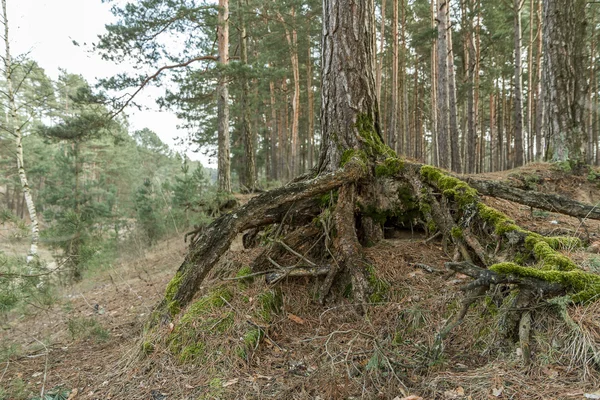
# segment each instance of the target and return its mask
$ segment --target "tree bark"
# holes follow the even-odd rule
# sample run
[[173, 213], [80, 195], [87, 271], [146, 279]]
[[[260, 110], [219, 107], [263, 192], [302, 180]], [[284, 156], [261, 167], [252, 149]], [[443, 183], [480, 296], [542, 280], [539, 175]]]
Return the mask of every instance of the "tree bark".
[[[290, 169], [291, 177], [295, 177], [299, 171], [298, 153], [299, 143], [298, 137], [299, 133], [299, 118], [300, 96], [300, 77], [297, 38], [297, 31], [295, 27], [290, 30], [285, 20], [281, 14], [277, 12], [278, 19], [283, 25], [290, 53], [290, 60], [292, 68], [294, 90], [292, 100], [292, 129], [291, 134]], [[291, 17], [295, 19], [295, 10], [293, 6], [291, 9]]]
[[382, 75], [383, 69], [383, 65], [385, 45], [385, 30], [386, 8], [386, 0], [382, 0], [381, 5], [381, 11], [380, 34], [380, 45], [376, 75], [376, 91], [378, 100], [380, 105], [382, 103], [381, 96]]
[[377, 96], [375, 91], [374, 16], [374, 6], [372, 1], [324, 0], [323, 15], [322, 72], [322, 108], [321, 112], [322, 132], [322, 144], [318, 169], [320, 173], [335, 171], [340, 165], [343, 152], [348, 149], [362, 148], [364, 145], [359, 122], [371, 122], [376, 134], [381, 140]]
[[446, 11], [448, 50], [447, 60], [448, 70], [448, 83], [449, 105], [449, 133], [451, 156], [451, 163], [452, 171], [460, 173], [462, 170], [462, 166], [460, 152], [460, 131], [458, 121], [458, 116], [456, 94], [456, 89], [453, 46], [452, 35], [452, 27], [450, 21], [449, 7], [447, 7]]
[[275, 96], [275, 83], [272, 81], [269, 82], [270, 94], [271, 120], [270, 126], [271, 132], [271, 141], [270, 139], [271, 149], [272, 177], [275, 181], [279, 179], [279, 158], [282, 154], [277, 150], [281, 148], [281, 142], [278, 142], [278, 123], [276, 103]]
[[399, 147], [399, 129], [398, 125], [399, 105], [398, 95], [399, 89], [399, 55], [398, 8], [398, 0], [392, 0], [393, 4], [392, 27], [392, 75], [391, 88], [392, 92], [391, 101], [390, 122], [388, 130], [388, 143], [391, 148], [398, 151]]
[[[218, 126], [218, 185], [219, 191], [227, 193], [231, 192], [230, 151], [229, 126], [229, 99], [227, 78], [223, 69], [220, 74], [217, 90]], [[219, 0], [218, 26], [217, 31], [218, 40], [219, 62], [221, 68], [224, 69], [229, 62], [229, 0]]]
[[4, 29], [5, 52], [4, 63], [4, 76], [6, 81], [7, 89], [6, 93], [8, 106], [7, 121], [8, 119], [8, 132], [14, 137], [16, 150], [16, 160], [20, 182], [31, 223], [31, 242], [27, 257], [27, 263], [31, 262], [37, 255], [39, 239], [39, 227], [36, 209], [29, 184], [24, 164], [23, 140], [22, 129], [18, 120], [18, 114], [16, 100], [16, 94], [13, 87], [14, 71], [10, 50], [9, 29], [6, 0], [2, 0], [2, 6]]
[[240, 52], [242, 68], [241, 81], [241, 92], [240, 103], [242, 118], [242, 135], [244, 146], [245, 163], [244, 168], [244, 184], [250, 192], [254, 192], [256, 185], [256, 164], [254, 142], [254, 136], [250, 126], [249, 103], [248, 99], [249, 93], [249, 84], [246, 72], [248, 62], [247, 45], [247, 39], [246, 24], [244, 16], [244, 8], [242, 0], [238, 0], [238, 4], [240, 41]]
[[308, 47], [307, 54], [307, 91], [308, 125], [308, 169], [312, 169], [314, 165], [314, 132], [315, 128], [314, 113], [314, 102], [313, 79], [313, 66], [312, 55], [311, 38], [310, 33], [307, 36]]
[[586, 0], [548, 0], [544, 2], [543, 19], [544, 53], [544, 99], [547, 112], [546, 123], [547, 136], [549, 140], [547, 158], [553, 161], [559, 161], [584, 162], [585, 137], [583, 133], [585, 126], [583, 115], [585, 100], [585, 60], [584, 51], [586, 31], [586, 25], [581, 23], [585, 18]]
[[450, 153], [450, 149], [448, 141], [449, 113], [448, 84], [448, 63], [447, 56], [448, 52], [447, 43], [447, 19], [446, 12], [448, 4], [446, 0], [438, 0], [436, 21], [437, 20], [437, 82], [437, 142], [438, 166], [445, 169], [450, 169], [451, 165]]
[[516, 167], [524, 165], [523, 146], [523, 111], [522, 88], [522, 62], [521, 58], [522, 54], [521, 50], [522, 42], [521, 10], [522, 6], [521, 0], [514, 0], [513, 4], [514, 12], [514, 100], [514, 166]]

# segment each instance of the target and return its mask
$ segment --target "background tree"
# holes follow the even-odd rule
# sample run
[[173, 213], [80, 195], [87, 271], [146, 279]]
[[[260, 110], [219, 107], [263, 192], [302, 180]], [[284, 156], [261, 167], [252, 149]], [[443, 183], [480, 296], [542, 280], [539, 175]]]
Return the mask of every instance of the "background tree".
[[546, 159], [554, 161], [567, 161], [578, 163], [585, 161], [584, 144], [586, 140], [584, 118], [584, 111], [586, 87], [585, 60], [586, 25], [581, 23], [585, 18], [586, 2], [582, 0], [569, 1], [555, 0], [544, 1], [543, 20], [544, 58], [544, 98], [546, 113], [546, 130], [547, 142]]

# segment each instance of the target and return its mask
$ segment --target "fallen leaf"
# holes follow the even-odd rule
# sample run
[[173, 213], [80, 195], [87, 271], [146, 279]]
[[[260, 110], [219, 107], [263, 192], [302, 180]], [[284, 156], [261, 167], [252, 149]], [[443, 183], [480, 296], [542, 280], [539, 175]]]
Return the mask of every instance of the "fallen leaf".
[[173, 332], [174, 328], [174, 325], [171, 321], [169, 324], [169, 331], [170, 333]]
[[35, 378], [40, 376], [44, 373], [40, 372], [37, 372], [33, 374], [32, 377]]
[[293, 314], [289, 313], [288, 313], [287, 317], [292, 321], [298, 324], [299, 324], [303, 325], [305, 322], [303, 319]]
[[503, 391], [503, 387], [499, 387], [501, 388], [492, 388], [492, 395], [496, 397], [500, 397], [502, 395]]
[[594, 393], [588, 393], [584, 394], [584, 398], [589, 399], [600, 399], [600, 393], [598, 392]]
[[423, 400], [423, 398], [419, 396], [411, 395], [411, 396], [400, 398], [399, 396], [394, 398], [393, 400]]

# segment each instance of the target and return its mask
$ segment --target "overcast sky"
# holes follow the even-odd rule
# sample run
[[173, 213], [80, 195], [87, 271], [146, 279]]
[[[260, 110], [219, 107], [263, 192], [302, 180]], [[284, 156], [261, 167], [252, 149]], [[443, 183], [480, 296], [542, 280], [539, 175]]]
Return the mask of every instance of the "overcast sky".
[[[90, 44], [94, 42], [99, 34], [104, 33], [104, 25], [114, 20], [109, 10], [111, 4], [104, 4], [99, 0], [7, 0], [12, 57], [26, 53], [42, 67], [51, 78], [56, 79], [59, 73], [58, 68], [64, 68], [70, 73], [81, 74], [93, 85], [97, 78], [107, 77], [129, 69], [127, 65], [117, 65], [104, 61], [98, 56], [87, 51], [85, 46], [78, 47], [73, 45], [73, 39], [81, 44], [85, 43]], [[141, 97], [137, 101], [152, 109], [148, 111], [138, 111], [132, 108], [127, 111], [132, 130], [148, 127], [157, 133], [164, 142], [173, 147], [175, 136], [185, 137], [187, 132], [177, 130], [177, 118], [172, 113], [159, 111], [154, 101], [161, 93], [160, 89], [150, 88], [141, 93]], [[201, 155], [187, 152], [192, 159], [201, 160], [204, 165], [216, 166], [211, 161], [209, 165], [207, 158]]]

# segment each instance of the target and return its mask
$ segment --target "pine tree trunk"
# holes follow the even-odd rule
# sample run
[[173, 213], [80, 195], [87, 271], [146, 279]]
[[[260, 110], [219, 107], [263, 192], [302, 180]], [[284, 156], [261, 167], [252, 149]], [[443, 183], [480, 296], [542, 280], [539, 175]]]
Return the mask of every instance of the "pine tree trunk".
[[534, 140], [533, 117], [533, 100], [534, 96], [533, 85], [534, 79], [533, 66], [534, 54], [533, 49], [534, 43], [534, 0], [530, 0], [529, 15], [530, 13], [529, 24], [528, 62], [527, 75], [528, 73], [527, 98], [527, 138], [528, 136], [527, 145], [527, 161], [532, 162], [534, 159]]
[[393, 4], [392, 27], [392, 74], [391, 89], [392, 91], [391, 100], [390, 123], [388, 129], [388, 142], [391, 148], [397, 151], [399, 147], [399, 122], [398, 124], [399, 106], [398, 96], [399, 88], [399, 55], [398, 6], [398, 0], [392, 0]]
[[593, 122], [594, 108], [592, 107], [594, 94], [593, 91], [594, 86], [593, 84], [596, 73], [596, 67], [595, 63], [596, 59], [596, 9], [592, 7], [591, 10], [592, 14], [591, 18], [592, 24], [590, 57], [589, 66], [590, 74], [588, 82], [587, 99], [586, 115], [587, 123], [586, 129], [587, 137], [587, 144], [585, 158], [585, 162], [590, 165], [593, 163], [594, 155], [594, 139]]
[[456, 86], [455, 77], [454, 58], [452, 38], [452, 28], [450, 22], [449, 6], [446, 9], [447, 33], [447, 46], [448, 52], [447, 56], [448, 76], [449, 111], [449, 136], [451, 152], [451, 167], [454, 172], [462, 173], [462, 166], [460, 154], [460, 133], [458, 121], [458, 116], [456, 94]]
[[[319, 174], [336, 171], [340, 166], [343, 152], [348, 149], [362, 148], [361, 136], [362, 123], [369, 122], [380, 136], [377, 95], [375, 89], [375, 38], [371, 32], [375, 32], [374, 5], [372, 1], [354, 2], [338, 0], [324, 0], [323, 13], [322, 71], [322, 103], [321, 116], [323, 144], [318, 165]], [[345, 29], [337, 29], [341, 25]]]
[[[431, 91], [430, 95], [431, 99], [430, 105], [431, 113], [431, 122], [432, 140], [430, 154], [431, 154], [429, 159], [431, 164], [438, 165], [438, 156], [437, 135], [438, 137], [437, 128], [437, 123], [438, 119], [437, 110], [437, 84], [438, 80], [437, 63], [437, 39], [432, 39], [431, 54]], [[437, 0], [431, 0], [431, 23], [432, 29], [436, 29], [436, 8]]]
[[450, 149], [448, 141], [449, 118], [448, 77], [448, 65], [447, 56], [448, 52], [447, 45], [447, 30], [446, 21], [447, 23], [446, 10], [448, 5], [446, 0], [438, 0], [437, 11], [437, 75], [437, 136], [438, 158], [438, 166], [445, 169], [450, 169], [451, 165], [450, 153]]
[[22, 141], [23, 137], [21, 127], [18, 118], [16, 99], [16, 95], [13, 86], [14, 72], [10, 50], [9, 31], [6, 0], [2, 0], [2, 6], [4, 29], [5, 50], [4, 65], [4, 73], [7, 87], [6, 90], [8, 113], [7, 117], [8, 123], [8, 133], [14, 136], [16, 151], [16, 159], [19, 177], [24, 199], [30, 219], [31, 225], [31, 241], [30, 248], [27, 255], [27, 263], [33, 260], [37, 255], [39, 239], [39, 227], [36, 209], [30, 189], [24, 164], [23, 144]]
[[[218, 185], [219, 191], [228, 193], [231, 192], [230, 151], [229, 126], [229, 99], [227, 78], [222, 71], [219, 80], [217, 89], [218, 127]], [[228, 64], [229, 60], [229, 0], [219, 0], [218, 26], [217, 30], [219, 57], [219, 63], [224, 67]]]
[[[382, 103], [381, 96], [382, 79], [383, 65], [385, 45], [385, 30], [386, 4], [386, 0], [381, 0], [381, 11], [380, 34], [380, 46], [378, 59], [378, 63], [376, 73], [376, 91], [380, 105]], [[384, 113], [380, 115], [385, 115]]]
[[406, 71], [408, 67], [408, 51], [406, 43], [406, 27], [407, 23], [406, 0], [399, 0], [402, 1], [401, 16], [401, 22], [402, 26], [401, 33], [402, 45], [401, 50], [402, 54], [401, 61], [402, 103], [402, 125], [401, 123], [402, 150], [407, 157], [412, 157], [411, 150], [411, 135], [409, 114], [408, 93], [408, 79]]
[[522, 166], [524, 164], [523, 145], [523, 111], [522, 88], [522, 66], [521, 54], [522, 38], [521, 15], [521, 0], [514, 0], [513, 6], [514, 10], [514, 91], [514, 167]]
[[537, 5], [537, 13], [536, 11], [538, 25], [537, 26], [538, 35], [537, 36], [536, 71], [537, 82], [536, 83], [536, 104], [535, 131], [536, 145], [535, 156], [537, 161], [541, 160], [545, 157], [544, 152], [545, 145], [543, 145], [543, 129], [545, 116], [544, 103], [543, 78], [543, 67], [542, 63], [543, 45], [543, 33], [542, 35], [543, 25], [542, 6], [543, 0], [538, 0]]
[[583, 116], [585, 100], [585, 61], [584, 48], [586, 41], [586, 25], [581, 23], [585, 18], [586, 0], [549, 0], [544, 2], [543, 17], [544, 55], [544, 95], [545, 107], [547, 111], [545, 127], [549, 141], [549, 149], [546, 158], [555, 161], [585, 162], [583, 156], [586, 138], [584, 134], [585, 122]]
[[312, 55], [311, 38], [309, 32], [307, 39], [308, 46], [307, 55], [307, 93], [308, 125], [308, 136], [307, 140], [308, 150], [308, 169], [312, 169], [314, 165], [314, 145], [315, 147], [314, 138], [315, 123], [314, 112], [314, 103], [313, 80], [313, 66]]
[[244, 15], [244, 9], [242, 0], [238, 0], [239, 25], [240, 39], [240, 52], [242, 68], [241, 81], [241, 92], [240, 103], [242, 118], [242, 135], [244, 146], [245, 161], [244, 170], [244, 185], [250, 192], [254, 192], [256, 185], [256, 163], [253, 133], [250, 126], [250, 114], [248, 97], [249, 95], [249, 84], [245, 68], [247, 68], [248, 59], [247, 48], [247, 40], [246, 25]]
[[480, 76], [481, 44], [480, 34], [481, 26], [481, 5], [480, 0], [474, 0], [476, 9], [476, 20], [474, 44], [475, 55], [474, 64], [474, 69], [472, 72], [474, 76], [473, 83], [474, 87], [473, 92], [474, 128], [475, 136], [480, 138], [484, 136], [481, 127], [482, 125], [479, 123], [480, 115], [479, 109], [480, 105], [480, 90], [479, 86], [480, 82]]
[[270, 94], [271, 120], [270, 126], [271, 132], [271, 164], [272, 176], [273, 180], [279, 180], [279, 157], [282, 155], [278, 151], [281, 147], [281, 142], [278, 142], [278, 123], [276, 103], [275, 96], [275, 83], [272, 81], [269, 82]]

